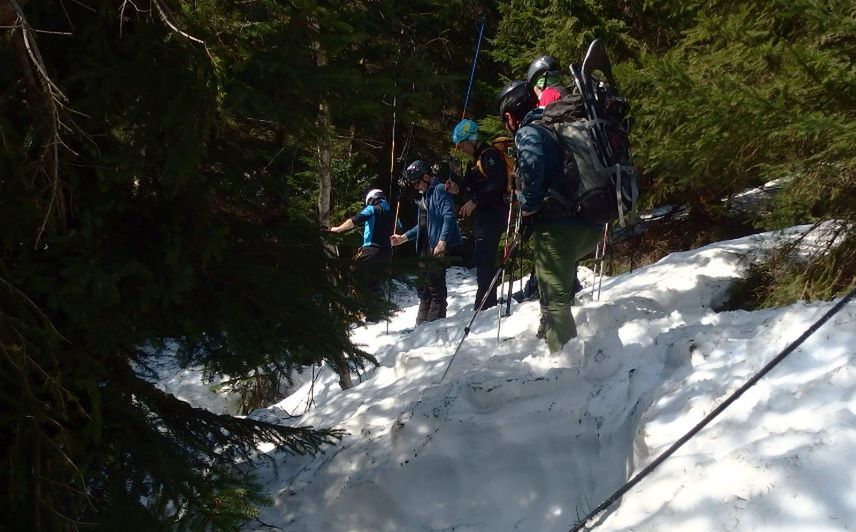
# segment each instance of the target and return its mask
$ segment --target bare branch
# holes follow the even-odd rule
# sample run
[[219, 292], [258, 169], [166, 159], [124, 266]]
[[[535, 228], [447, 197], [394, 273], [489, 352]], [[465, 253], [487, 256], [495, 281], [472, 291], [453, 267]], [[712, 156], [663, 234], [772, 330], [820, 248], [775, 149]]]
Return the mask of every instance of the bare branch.
[[41, 168], [49, 183], [50, 197], [43, 221], [37, 233], [34, 245], [37, 248], [54, 212], [61, 221], [65, 219], [66, 204], [63, 200], [59, 172], [59, 146], [63, 146], [73, 154], [78, 155], [64, 143], [60, 135], [60, 130], [66, 127], [61, 120], [60, 111], [67, 109], [68, 98], [49, 76], [35, 37], [36, 31], [29, 25], [18, 0], [6, 0], [17, 16], [15, 24], [20, 29], [20, 42], [25, 50], [26, 58], [22, 58], [22, 66], [25, 76], [31, 76], [29, 64], [33, 65], [38, 75], [38, 79], [46, 96], [45, 101], [50, 119], [51, 129], [40, 156]]
[[95, 13], [97, 12], [97, 9], [82, 2], [78, 0], [72, 0], [73, 2], [79, 6], [92, 12]]
[[[125, 18], [125, 10], [128, 4], [134, 7], [138, 14], [144, 12], [131, 0], [123, 0], [120, 10], [120, 14], [119, 17], [120, 21], [119, 34], [121, 39], [123, 32], [123, 26]], [[151, 11], [144, 11], [149, 12]]]
[[[12, 4], [11, 2], [0, 3], [0, 26], [9, 26], [15, 23], [18, 18], [18, 12]], [[23, 6], [30, 2], [28, 0], [18, 0], [18, 5]]]
[[[70, 32], [66, 32], [45, 30], [41, 30], [33, 28], [28, 28], [33, 32], [37, 33], [50, 34], [56, 35], [69, 36], [74, 35]], [[13, 30], [18, 29], [24, 29], [24, 25], [18, 24], [16, 25], [0, 25], [0, 29], [9, 29]]]
[[213, 58], [210, 53], [205, 42], [204, 41], [189, 34], [181, 30], [172, 22], [167, 9], [163, 6], [161, 4], [159, 0], [151, 0], [152, 5], [156, 8], [161, 18], [166, 25], [175, 32], [192, 41], [201, 44], [205, 50], [209, 58], [213, 61]]
[[36, 43], [29, 34], [33, 33], [33, 29], [28, 24], [21, 8], [16, 0], [8, 0], [16, 11], [22, 28], [22, 34], [25, 46], [32, 62], [36, 67], [41, 76], [43, 83], [47, 84], [50, 89], [49, 93], [55, 98], [57, 93], [62, 100], [67, 103], [68, 99], [62, 92], [53, 82], [47, 73], [40, 53]]

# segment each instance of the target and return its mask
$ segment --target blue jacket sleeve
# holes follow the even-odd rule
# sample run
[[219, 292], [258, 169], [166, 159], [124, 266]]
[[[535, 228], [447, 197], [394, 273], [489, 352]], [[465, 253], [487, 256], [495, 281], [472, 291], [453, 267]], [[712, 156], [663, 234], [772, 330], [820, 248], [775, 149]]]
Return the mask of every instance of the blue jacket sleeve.
[[405, 236], [406, 236], [408, 241], [413, 241], [417, 238], [418, 224], [412, 227], [412, 228], [405, 232]]
[[367, 205], [364, 209], [357, 214], [351, 217], [352, 222], [356, 225], [363, 223], [369, 219], [373, 216], [375, 211], [373, 206]]
[[439, 240], [448, 241], [453, 228], [458, 223], [455, 217], [453, 201], [451, 195], [446, 191], [444, 187], [435, 187], [434, 198], [439, 213], [442, 217], [442, 227], [439, 236]]
[[518, 159], [518, 174], [522, 184], [521, 207], [524, 211], [533, 212], [540, 210], [545, 194], [545, 180], [546, 166], [543, 135], [533, 126], [524, 126], [517, 131], [515, 137]]

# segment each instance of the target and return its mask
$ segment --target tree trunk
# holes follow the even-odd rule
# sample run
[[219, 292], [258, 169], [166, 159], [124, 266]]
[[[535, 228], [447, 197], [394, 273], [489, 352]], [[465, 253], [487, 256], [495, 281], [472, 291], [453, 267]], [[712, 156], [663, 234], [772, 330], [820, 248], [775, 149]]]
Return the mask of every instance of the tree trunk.
[[[317, 123], [319, 133], [317, 150], [318, 154], [319, 184], [318, 211], [319, 226], [323, 229], [327, 229], [331, 227], [330, 213], [332, 181], [332, 156], [330, 144], [331, 121], [329, 108], [323, 96], [319, 103]], [[354, 386], [346, 363], [343, 359], [334, 368], [340, 378], [339, 383], [343, 391]], [[315, 41], [313, 45], [316, 55], [316, 64], [320, 69], [327, 65], [326, 55], [319, 42]], [[328, 254], [335, 257], [338, 253], [333, 244], [325, 244]], [[318, 31], [320, 25], [314, 20], [309, 23]], [[331, 277], [330, 281], [335, 284], [338, 280]]]
[[[317, 122], [320, 134], [318, 140], [319, 184], [318, 213], [320, 226], [324, 229], [328, 229], [331, 225], [330, 214], [331, 193], [332, 185], [332, 156], [330, 146], [330, 139], [329, 135], [330, 125], [329, 109], [325, 101], [322, 100], [319, 104], [319, 110]], [[321, 62], [319, 58], [319, 67]]]
[[[332, 156], [330, 146], [330, 134], [331, 122], [329, 106], [322, 96], [319, 103], [317, 123], [318, 137], [319, 188], [318, 207], [318, 214], [320, 226], [324, 229], [330, 228], [330, 205], [332, 182]], [[325, 52], [322, 48], [319, 41], [315, 41], [312, 46], [316, 55], [316, 63], [320, 70], [326, 67], [328, 63]], [[313, 29], [320, 32], [320, 26], [316, 20], [311, 20], [310, 24]]]

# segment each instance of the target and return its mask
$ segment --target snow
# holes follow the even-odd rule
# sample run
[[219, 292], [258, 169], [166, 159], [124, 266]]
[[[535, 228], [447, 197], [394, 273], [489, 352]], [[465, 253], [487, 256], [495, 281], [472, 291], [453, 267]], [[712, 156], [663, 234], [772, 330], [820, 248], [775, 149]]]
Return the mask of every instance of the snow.
[[[417, 303], [412, 289], [398, 288], [400, 311], [392, 320], [354, 329], [352, 338], [378, 357], [381, 365], [361, 375], [357, 386], [344, 392], [328, 367], [276, 406], [254, 412], [251, 417], [284, 423], [346, 429], [346, 437], [315, 456], [288, 456], [264, 449], [274, 460], [259, 462], [255, 475], [274, 502], [246, 530], [335, 531], [564, 531], [662, 453], [833, 306], [835, 302], [802, 303], [768, 310], [717, 312], [732, 282], [744, 275], [749, 265], [784, 240], [800, 237], [809, 227], [800, 226], [781, 233], [766, 233], [671, 254], [655, 264], [603, 281], [600, 301], [592, 301], [589, 287], [574, 310], [580, 336], [553, 355], [535, 336], [539, 315], [538, 302], [513, 303], [511, 315], [502, 319], [498, 344], [496, 308], [479, 314], [443, 382], [441, 378], [470, 318], [475, 289], [474, 272], [459, 268], [449, 270], [449, 317], [413, 328]], [[621, 499], [601, 521], [597, 530], [812, 530], [844, 530], [856, 527], [856, 400], [856, 303], [850, 303], [721, 415]], [[822, 235], [805, 239], [807, 247], [823, 245]], [[594, 275], [584, 270], [580, 279], [590, 287]]]
[[152, 382], [160, 389], [198, 408], [205, 408], [214, 413], [235, 415], [239, 410], [238, 399], [230, 394], [230, 387], [224, 383], [227, 379], [215, 377], [206, 380], [202, 366], [182, 367], [178, 355], [179, 346], [174, 340], [167, 340], [163, 346], [145, 346], [141, 348], [143, 358], [131, 366], [143, 378]]

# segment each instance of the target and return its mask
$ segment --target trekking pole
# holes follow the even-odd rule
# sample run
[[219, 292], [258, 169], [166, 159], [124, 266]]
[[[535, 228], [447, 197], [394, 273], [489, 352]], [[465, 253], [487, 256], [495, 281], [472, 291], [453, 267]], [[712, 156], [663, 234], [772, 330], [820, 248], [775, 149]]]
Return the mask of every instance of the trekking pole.
[[[608, 247], [610, 238], [610, 225], [612, 224], [607, 223], [604, 228], [603, 243], [603, 250], [601, 255], [600, 272], [599, 280], [598, 285], [597, 300], [600, 300], [602, 281], [603, 281], [606, 258], [606, 255]], [[609, 246], [609, 249], [611, 253], [611, 246]]]
[[[502, 298], [505, 296], [504, 291], [504, 277], [505, 273], [503, 268], [503, 271], [499, 286], [500, 290], [499, 299], [497, 302], [498, 319], [497, 324], [497, 344], [499, 343], [502, 312]], [[508, 217], [507, 215], [506, 237], [504, 249], [504, 255], [507, 255], [510, 240], [511, 230], [512, 208], [512, 204], [509, 204]], [[510, 298], [510, 293], [508, 295]]]
[[397, 96], [394, 96], [393, 103], [393, 111], [392, 132], [391, 139], [390, 162], [390, 189], [389, 194], [392, 198], [392, 191], [393, 183], [396, 181], [394, 172], [395, 152], [395, 141], [396, 119]]
[[601, 254], [601, 250], [602, 240], [597, 243], [595, 250], [595, 254], [593, 266], [592, 270], [593, 272], [593, 276], [591, 288], [591, 299], [593, 303], [595, 300], [595, 290], [597, 283], [597, 275], [599, 262]]
[[482, 297], [479, 305], [468, 324], [464, 329], [464, 333], [442, 375], [440, 383], [442, 383], [462, 345], [469, 333], [476, 318], [483, 308], [487, 300], [487, 296], [495, 286], [507, 263], [511, 255], [517, 247], [518, 243], [517, 235], [515, 235], [515, 239], [505, 255], [490, 284], [487, 292]]
[[[394, 170], [395, 156], [395, 137], [396, 127], [397, 95], [394, 95], [393, 102], [393, 108], [392, 129], [391, 138], [390, 161], [390, 174], [389, 197], [391, 201], [393, 194], [393, 185], [396, 181]], [[400, 203], [400, 198], [396, 198], [396, 211], [391, 234], [396, 234], [398, 219], [398, 211]], [[386, 320], [386, 334], [389, 334], [389, 319]], [[391, 294], [391, 287], [387, 296], [388, 301]], [[391, 250], [391, 254], [394, 254], [394, 246]]]
[[[592, 301], [599, 301], [600, 293], [600, 284], [602, 280], [604, 260], [607, 247], [607, 232], [609, 224], [605, 224], [603, 235], [596, 248], [596, 255], [594, 267], [594, 271], [595, 275], [593, 280], [592, 289]], [[595, 289], [597, 286], [597, 296], [595, 296]]]
[[485, 25], [485, 19], [482, 18], [476, 49], [473, 60], [471, 72], [462, 112], [462, 119], [466, 117], [466, 112], [469, 98], [476, 70], [478, 56], [479, 56], [481, 42]]
[[[513, 262], [511, 267], [509, 269], [509, 273], [508, 296], [506, 299], [506, 303], [505, 316], [510, 316], [511, 298], [513, 291]], [[521, 221], [522, 215], [522, 211], [518, 208], [517, 218], [515, 224], [515, 233], [519, 233]], [[522, 265], [522, 260], [518, 259], [518, 263]], [[513, 203], [513, 201], [509, 208], [511, 210]], [[522, 272], [521, 275], [522, 278]]]
[[[510, 303], [513, 287], [513, 263], [508, 249], [509, 235], [511, 235], [511, 222], [513, 206], [513, 202], [509, 204], [509, 212], [506, 236], [506, 244], [503, 257], [507, 256], [511, 266], [509, 269], [509, 279], [508, 292], [506, 296], [506, 316], [510, 315]], [[521, 212], [518, 208], [518, 216], [515, 225], [514, 233], [515, 239], [519, 233]], [[502, 313], [500, 309], [497, 325], [497, 345], [499, 345]], [[501, 309], [502, 305], [500, 300], [497, 305]], [[504, 285], [501, 291], [504, 292]]]
[[[408, 134], [398, 159], [402, 166], [406, 165], [407, 158], [409, 151], [410, 143], [413, 131], [414, 123], [411, 122]], [[399, 209], [401, 201], [401, 197], [403, 194], [401, 183], [396, 180], [398, 184], [399, 195], [396, 205], [396, 210], [392, 234], [397, 234], [399, 217]], [[394, 166], [394, 160], [391, 155], [391, 172], [390, 170], [391, 179], [395, 179], [393, 170]]]

